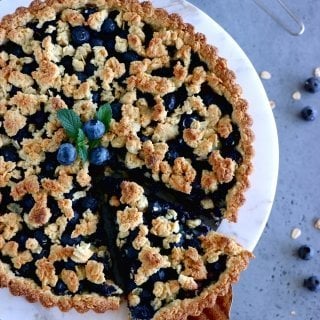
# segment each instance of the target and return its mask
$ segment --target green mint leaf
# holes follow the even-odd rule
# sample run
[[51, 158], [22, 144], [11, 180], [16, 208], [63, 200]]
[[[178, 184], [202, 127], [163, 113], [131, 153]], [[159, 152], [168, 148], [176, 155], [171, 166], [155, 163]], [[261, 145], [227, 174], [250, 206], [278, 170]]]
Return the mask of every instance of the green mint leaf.
[[82, 125], [80, 117], [73, 110], [67, 109], [62, 109], [57, 111], [57, 116], [62, 126], [65, 130], [68, 136], [73, 139], [76, 140], [78, 135], [78, 132]]
[[89, 141], [89, 148], [92, 149], [99, 146], [101, 142], [100, 139], [96, 139], [98, 140], [93, 140]]
[[88, 160], [88, 149], [87, 142], [85, 134], [81, 128], [79, 128], [78, 131], [76, 139], [76, 148], [79, 155], [80, 159], [84, 162]]
[[112, 110], [110, 104], [107, 103], [107, 104], [102, 105], [98, 110], [96, 115], [97, 119], [104, 123], [107, 132], [109, 130], [110, 124], [112, 117]]

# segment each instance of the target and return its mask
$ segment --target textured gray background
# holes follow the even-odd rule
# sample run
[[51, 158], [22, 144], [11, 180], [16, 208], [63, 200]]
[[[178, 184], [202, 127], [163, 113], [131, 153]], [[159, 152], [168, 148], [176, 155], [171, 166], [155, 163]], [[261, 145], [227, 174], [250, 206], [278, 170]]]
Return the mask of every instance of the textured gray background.
[[[242, 276], [240, 282], [234, 289], [234, 298], [232, 320], [260, 320], [286, 319], [313, 320], [320, 319], [320, 293], [313, 293], [302, 287], [303, 279], [313, 274], [320, 275], [320, 230], [313, 228], [314, 220], [320, 216], [320, 194], [319, 189], [320, 167], [319, 163], [320, 151], [320, 117], [313, 122], [307, 122], [298, 118], [301, 108], [309, 104], [320, 110], [320, 93], [312, 94], [304, 92], [302, 86], [305, 79], [312, 75], [314, 68], [320, 66], [320, 1], [309, 0], [301, 1], [295, 0], [287, 1], [294, 12], [305, 20], [306, 32], [300, 37], [291, 36], [279, 26], [250, 0], [189, 0], [203, 10], [231, 34], [246, 53], [259, 73], [264, 69], [272, 73], [272, 78], [263, 82], [270, 100], [276, 101], [276, 108], [273, 110], [278, 130], [280, 150], [280, 165], [278, 185], [274, 204], [269, 221], [255, 252], [256, 259], [252, 262], [249, 268]], [[301, 261], [296, 255], [296, 248], [305, 243], [312, 245], [317, 253], [312, 261]], [[299, 227], [303, 233], [300, 238], [292, 241], [290, 234], [293, 227]], [[282, 17], [282, 11], [275, 0], [263, 0], [268, 4]], [[302, 96], [301, 101], [295, 101], [290, 97], [295, 90], [301, 90]]]

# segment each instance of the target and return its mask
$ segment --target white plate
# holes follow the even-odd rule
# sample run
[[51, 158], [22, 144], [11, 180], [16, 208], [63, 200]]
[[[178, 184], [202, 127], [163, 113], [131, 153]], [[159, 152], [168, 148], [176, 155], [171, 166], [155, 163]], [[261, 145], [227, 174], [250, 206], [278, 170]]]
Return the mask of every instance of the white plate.
[[[186, 1], [180, 0], [153, 0], [154, 6], [166, 8], [170, 12], [177, 12], [188, 22], [194, 25], [196, 30], [205, 34], [209, 42], [219, 48], [219, 54], [228, 60], [229, 67], [236, 73], [238, 83], [242, 86], [244, 94], [250, 105], [249, 112], [254, 121], [253, 129], [255, 133], [255, 148], [254, 171], [251, 177], [251, 187], [246, 194], [246, 204], [240, 209], [238, 222], [234, 224], [225, 222], [219, 227], [219, 231], [232, 236], [244, 246], [250, 250], [254, 249], [262, 233], [270, 213], [275, 193], [277, 180], [279, 151], [277, 133], [274, 119], [265, 91], [255, 70], [248, 58], [239, 46], [226, 31], [203, 12]], [[102, 315], [91, 312], [81, 315], [74, 311], [63, 313], [56, 308], [46, 309], [39, 304], [30, 304], [20, 297], [12, 297], [6, 289], [1, 289], [0, 294], [0, 320], [19, 320], [24, 318], [34, 320], [59, 320], [66, 319], [70, 320], [99, 319], [127, 319], [127, 309], [123, 306], [120, 311], [106, 313]], [[15, 1], [0, 1], [0, 11], [3, 15], [14, 11], [17, 6], [26, 6], [31, 2], [28, 0], [19, 0]]]

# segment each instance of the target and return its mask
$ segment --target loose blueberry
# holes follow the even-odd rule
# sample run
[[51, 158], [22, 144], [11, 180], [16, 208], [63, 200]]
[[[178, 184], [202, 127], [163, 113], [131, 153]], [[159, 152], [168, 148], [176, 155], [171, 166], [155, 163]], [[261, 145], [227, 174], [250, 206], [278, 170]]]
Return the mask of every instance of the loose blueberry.
[[104, 46], [104, 41], [102, 39], [98, 38], [91, 38], [90, 43], [91, 47], [100, 46]]
[[314, 93], [318, 92], [320, 89], [320, 79], [316, 77], [312, 77], [310, 78], [309, 78], [305, 81], [304, 86], [305, 90], [309, 92]]
[[103, 147], [97, 147], [93, 149], [92, 149], [89, 156], [89, 160], [91, 164], [99, 166], [105, 164], [110, 158], [109, 150]]
[[116, 24], [111, 18], [107, 18], [103, 23], [101, 27], [101, 32], [108, 34], [111, 34], [115, 32], [116, 30]]
[[72, 41], [75, 46], [79, 46], [90, 41], [90, 33], [86, 28], [81, 26], [76, 26], [78, 27], [74, 27], [71, 31], [71, 35]]
[[89, 140], [94, 140], [99, 139], [104, 135], [105, 131], [105, 125], [99, 120], [94, 119], [87, 121], [83, 126], [83, 130]]
[[318, 277], [316, 276], [312, 276], [304, 280], [304, 286], [311, 291], [319, 291], [320, 287], [320, 281]]
[[314, 249], [311, 247], [307, 245], [302, 245], [298, 250], [298, 255], [301, 259], [305, 260], [309, 260], [313, 258], [314, 254]]
[[308, 106], [304, 108], [301, 111], [301, 116], [304, 120], [309, 121], [313, 121], [315, 120], [317, 115], [317, 111], [313, 108]]
[[11, 145], [8, 145], [1, 148], [0, 149], [0, 156], [3, 156], [5, 161], [17, 162], [19, 159], [19, 157], [16, 148]]
[[98, 208], [98, 200], [92, 196], [90, 195], [87, 196], [80, 199], [80, 205], [83, 211], [87, 211], [85, 210], [90, 209], [92, 212], [96, 212]]
[[91, 14], [92, 14], [96, 12], [97, 12], [98, 9], [95, 7], [88, 7], [86, 8], [82, 11], [82, 13], [83, 17], [87, 20]]
[[57, 154], [57, 160], [60, 164], [65, 165], [69, 165], [73, 163], [76, 160], [77, 154], [76, 148], [70, 143], [65, 143], [60, 146], [60, 147]]

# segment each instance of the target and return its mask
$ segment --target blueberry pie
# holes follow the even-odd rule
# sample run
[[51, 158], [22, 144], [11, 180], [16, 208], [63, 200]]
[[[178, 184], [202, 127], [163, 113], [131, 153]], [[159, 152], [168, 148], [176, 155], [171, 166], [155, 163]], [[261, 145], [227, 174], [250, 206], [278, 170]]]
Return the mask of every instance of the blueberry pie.
[[5, 17], [0, 24], [0, 286], [8, 287], [14, 295], [22, 295], [32, 302], [39, 301], [46, 307], [57, 306], [64, 311], [74, 308], [81, 313], [90, 310], [101, 312], [118, 308], [122, 298], [127, 298], [131, 319], [185, 319], [189, 316], [197, 316], [205, 309], [213, 307], [217, 298], [226, 295], [252, 256], [232, 240], [215, 232], [223, 218], [236, 222], [238, 208], [244, 203], [244, 192], [248, 188], [253, 156], [251, 121], [239, 87], [225, 60], [217, 56], [216, 50], [207, 44], [204, 36], [194, 32], [193, 26], [183, 23], [179, 15], [169, 15], [164, 9], [154, 9], [149, 2], [140, 3], [135, 0], [48, 0], [44, 2], [35, 0], [28, 8], [20, 8], [13, 14]]

